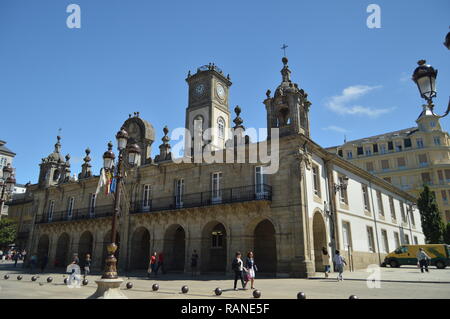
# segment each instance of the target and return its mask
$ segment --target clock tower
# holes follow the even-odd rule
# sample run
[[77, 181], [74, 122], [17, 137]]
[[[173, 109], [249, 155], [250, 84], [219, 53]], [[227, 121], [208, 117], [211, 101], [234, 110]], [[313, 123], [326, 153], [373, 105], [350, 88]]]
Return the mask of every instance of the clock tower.
[[[232, 83], [229, 76], [225, 76], [220, 68], [215, 65], [210, 63], [209, 65], [205, 65], [197, 69], [197, 72], [192, 75], [189, 71], [186, 81], [189, 87], [189, 97], [188, 106], [186, 110], [186, 127], [190, 132], [192, 140], [194, 139], [194, 127], [196, 132], [203, 132], [203, 144], [210, 142], [214, 150], [225, 148], [225, 143], [229, 137], [230, 118], [229, 101], [229, 89]], [[194, 147], [193, 140], [190, 148]], [[209, 129], [210, 135], [205, 131]], [[188, 155], [189, 151], [184, 153]]]

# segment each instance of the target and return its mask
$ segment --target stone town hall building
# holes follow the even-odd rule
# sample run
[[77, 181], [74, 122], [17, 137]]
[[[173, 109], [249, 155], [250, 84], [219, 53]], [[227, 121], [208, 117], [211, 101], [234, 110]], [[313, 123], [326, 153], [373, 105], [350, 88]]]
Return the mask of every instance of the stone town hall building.
[[[382, 262], [385, 254], [406, 241], [424, 243], [418, 210], [413, 206], [414, 198], [391, 184], [327, 151], [310, 139], [309, 112], [310, 105], [305, 92], [292, 82], [287, 59], [283, 57], [282, 80], [272, 97], [269, 89], [264, 103], [267, 114], [267, 129], [279, 128], [279, 170], [272, 174], [264, 174], [266, 167], [263, 163], [177, 163], [173, 161], [166, 129], [157, 157], [151, 156], [155, 133], [152, 125], [136, 113], [124, 122], [123, 126], [130, 136], [129, 143], [137, 143], [142, 151], [140, 165], [127, 167], [118, 230], [118, 264], [121, 271], [147, 269], [150, 252], [164, 252], [167, 271], [190, 272], [190, 257], [194, 249], [199, 253], [199, 268], [202, 273], [225, 273], [231, 270], [231, 260], [237, 250], [245, 252], [253, 249], [260, 272], [280, 276], [306, 277], [323, 270], [321, 248], [340, 249], [354, 269]], [[68, 263], [73, 253], [78, 253], [82, 263], [85, 254], [90, 253], [93, 258], [93, 268], [99, 269], [103, 266], [110, 235], [113, 198], [101, 192], [95, 196], [99, 178], [91, 170], [89, 149], [77, 179], [71, 178], [70, 156], [61, 154], [61, 144], [59, 136], [54, 151], [40, 163], [39, 183], [28, 186], [27, 195], [11, 204], [11, 217], [20, 219], [18, 244], [27, 247], [29, 252], [37, 254], [39, 258], [48, 254], [50, 267], [61, 267]], [[192, 132], [195, 123], [200, 123], [202, 129], [214, 128], [209, 140], [217, 152], [222, 152], [230, 137], [227, 128], [232, 127], [228, 98], [231, 82], [214, 63], [198, 69], [195, 74], [188, 74], [189, 100], [186, 112], [186, 128]], [[243, 127], [238, 110], [233, 127]], [[246, 148], [253, 144], [247, 140]]]

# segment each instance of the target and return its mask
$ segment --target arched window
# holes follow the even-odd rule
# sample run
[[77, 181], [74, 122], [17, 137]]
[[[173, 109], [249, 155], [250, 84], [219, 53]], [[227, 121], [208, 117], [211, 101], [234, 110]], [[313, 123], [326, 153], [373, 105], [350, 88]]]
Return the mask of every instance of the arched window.
[[219, 117], [217, 121], [218, 132], [218, 136], [219, 138], [224, 139], [225, 137], [225, 122], [223, 118], [221, 117]]
[[53, 181], [55, 181], [55, 182], [59, 180], [60, 174], [59, 170], [55, 170], [53, 177]]

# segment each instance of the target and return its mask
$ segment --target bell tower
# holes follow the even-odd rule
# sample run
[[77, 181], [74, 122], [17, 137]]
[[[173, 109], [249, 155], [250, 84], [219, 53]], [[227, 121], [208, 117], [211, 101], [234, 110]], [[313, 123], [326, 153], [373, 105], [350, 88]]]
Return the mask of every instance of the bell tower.
[[[204, 132], [203, 137], [204, 141], [202, 146], [206, 143], [211, 143], [213, 149], [221, 149], [225, 147], [225, 141], [229, 138], [228, 133], [228, 129], [230, 125], [229, 94], [229, 89], [232, 84], [229, 75], [225, 77], [221, 69], [214, 64], [210, 64], [198, 68], [195, 74], [191, 75], [190, 70], [187, 76], [186, 81], [189, 87], [189, 93], [188, 106], [186, 110], [186, 129], [189, 130], [192, 140], [194, 137], [194, 128], [197, 132]], [[194, 143], [191, 140], [191, 149]], [[205, 133], [209, 129], [210, 134]], [[188, 145], [186, 140], [186, 150]], [[190, 153], [185, 151], [186, 155]]]
[[291, 81], [291, 72], [288, 66], [288, 59], [284, 56], [282, 59], [283, 67], [281, 71], [282, 78], [282, 82], [277, 88], [273, 97], [271, 97], [271, 92], [269, 89], [266, 93], [267, 98], [262, 102], [265, 104], [267, 113], [267, 119], [268, 139], [271, 135], [270, 128], [278, 128], [280, 137], [293, 134], [303, 134], [310, 138], [309, 111], [310, 103], [307, 98], [307, 94], [303, 89], [299, 89], [298, 84]]

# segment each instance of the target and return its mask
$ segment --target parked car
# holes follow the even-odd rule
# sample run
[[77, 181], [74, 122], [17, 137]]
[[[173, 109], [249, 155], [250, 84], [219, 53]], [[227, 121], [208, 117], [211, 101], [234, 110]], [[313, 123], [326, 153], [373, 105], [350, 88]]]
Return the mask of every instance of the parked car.
[[396, 268], [402, 265], [417, 265], [417, 255], [419, 248], [423, 248], [425, 252], [431, 257], [430, 266], [435, 266], [439, 269], [443, 269], [447, 266], [450, 266], [450, 245], [442, 244], [425, 244], [423, 245], [403, 245], [399, 247], [393, 252], [389, 253], [385, 258], [384, 263], [392, 267]]

